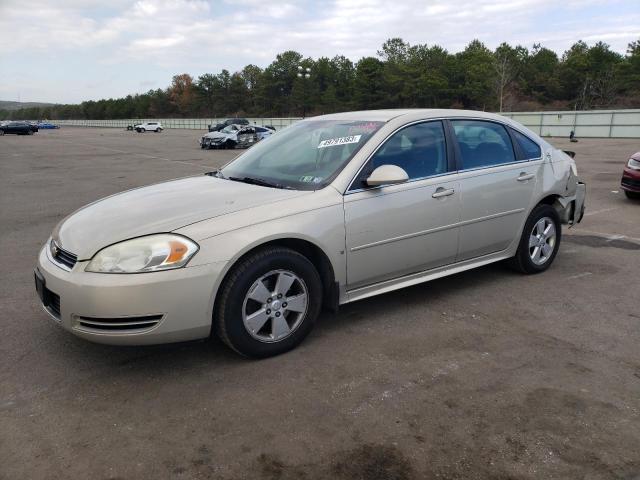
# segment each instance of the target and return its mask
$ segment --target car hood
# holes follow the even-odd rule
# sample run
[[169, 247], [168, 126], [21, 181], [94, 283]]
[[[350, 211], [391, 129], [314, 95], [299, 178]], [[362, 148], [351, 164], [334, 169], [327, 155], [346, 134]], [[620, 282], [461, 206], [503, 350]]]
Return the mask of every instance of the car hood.
[[88, 260], [99, 250], [114, 243], [136, 237], [156, 233], [169, 232], [188, 225], [257, 206], [285, 200], [307, 194], [311, 192], [278, 189], [247, 184], [204, 175], [197, 177], [191, 177], [139, 188], [110, 196], [90, 204], [78, 210], [60, 222], [54, 231], [52, 236], [61, 247], [77, 255], [79, 260]]
[[215, 132], [210, 132], [204, 135], [204, 137], [209, 138], [227, 138], [232, 137], [236, 134], [232, 133], [224, 133], [217, 131], [213, 131]]

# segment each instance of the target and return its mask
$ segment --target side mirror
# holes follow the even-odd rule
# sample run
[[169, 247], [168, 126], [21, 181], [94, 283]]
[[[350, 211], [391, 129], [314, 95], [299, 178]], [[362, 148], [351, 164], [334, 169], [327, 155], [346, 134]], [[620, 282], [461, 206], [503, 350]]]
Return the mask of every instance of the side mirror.
[[386, 164], [388, 165], [382, 165], [376, 168], [366, 180], [366, 184], [371, 187], [386, 185], [392, 185], [406, 182], [409, 178], [407, 172], [398, 166]]

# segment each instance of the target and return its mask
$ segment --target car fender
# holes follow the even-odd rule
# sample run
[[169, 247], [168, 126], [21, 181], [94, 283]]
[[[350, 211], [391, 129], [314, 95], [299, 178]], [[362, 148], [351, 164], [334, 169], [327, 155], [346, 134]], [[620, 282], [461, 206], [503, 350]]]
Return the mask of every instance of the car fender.
[[[346, 282], [346, 267], [344, 214], [342, 202], [334, 204], [240, 227], [197, 241], [201, 249], [188, 264], [195, 266], [223, 262], [224, 266], [215, 282], [216, 292], [224, 277], [242, 256], [264, 244], [280, 240], [302, 240], [315, 246], [324, 253], [332, 267], [336, 281], [343, 287]], [[186, 227], [175, 232], [189, 236], [190, 227]]]

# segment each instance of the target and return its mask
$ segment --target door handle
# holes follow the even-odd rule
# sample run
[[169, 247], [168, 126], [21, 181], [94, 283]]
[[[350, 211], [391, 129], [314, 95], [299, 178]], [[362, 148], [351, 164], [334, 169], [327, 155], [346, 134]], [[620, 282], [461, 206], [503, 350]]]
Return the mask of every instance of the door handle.
[[525, 172], [521, 172], [519, 176], [517, 177], [517, 181], [522, 182], [527, 181], [535, 177], [535, 174], [528, 174]]
[[442, 187], [440, 187], [432, 194], [432, 198], [439, 198], [449, 196], [454, 194], [455, 193], [455, 189], [445, 189]]

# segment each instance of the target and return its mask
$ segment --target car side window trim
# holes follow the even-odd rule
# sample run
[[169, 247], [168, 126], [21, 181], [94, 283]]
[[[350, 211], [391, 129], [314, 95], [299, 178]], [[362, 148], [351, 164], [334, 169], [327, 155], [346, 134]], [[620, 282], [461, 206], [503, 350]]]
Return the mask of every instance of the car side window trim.
[[[454, 117], [445, 119], [448, 124], [448, 133], [455, 147], [456, 161], [456, 172], [462, 172], [482, 170], [505, 165], [513, 165], [527, 162], [535, 159], [520, 160], [518, 157], [518, 151], [516, 151], [516, 144], [510, 131], [510, 127], [502, 122], [491, 119], [468, 117]], [[515, 161], [470, 168], [463, 168], [462, 159], [462, 155], [458, 140], [453, 127], [452, 121], [476, 121], [496, 124], [501, 126], [506, 130], [514, 156]]]
[[[543, 149], [541, 145], [526, 134], [510, 126], [507, 126], [507, 130], [514, 146], [514, 149], [516, 149], [516, 154], [521, 161], [533, 161], [538, 160], [543, 158], [542, 153]], [[514, 133], [518, 133], [533, 143], [537, 145], [541, 152], [540, 156], [536, 157], [527, 158], [526, 154], [520, 145], [520, 143]]]
[[353, 188], [357, 180], [362, 172], [380, 149], [398, 132], [406, 128], [419, 124], [435, 122], [441, 122], [444, 134], [447, 171], [440, 174], [426, 176], [417, 178], [413, 178], [402, 184], [404, 185], [433, 178], [441, 177], [455, 173], [454, 153], [452, 144], [447, 131], [446, 118], [431, 118], [414, 121], [400, 126], [388, 135], [384, 139], [367, 158], [351, 180], [347, 189], [343, 195], [347, 195], [364, 191], [370, 191], [384, 188], [386, 185], [364, 188]]

